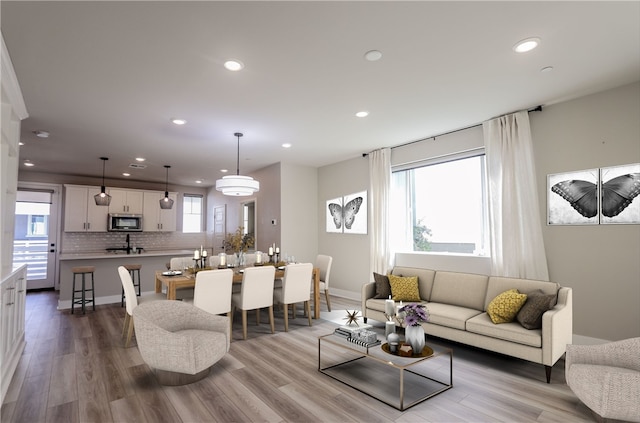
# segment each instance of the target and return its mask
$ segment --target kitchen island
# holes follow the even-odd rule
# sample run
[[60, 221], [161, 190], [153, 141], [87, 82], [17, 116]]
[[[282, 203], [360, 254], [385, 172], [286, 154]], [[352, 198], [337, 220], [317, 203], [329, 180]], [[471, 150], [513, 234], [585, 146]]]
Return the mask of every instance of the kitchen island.
[[95, 266], [94, 281], [95, 305], [117, 303], [121, 301], [122, 286], [117, 269], [120, 266], [128, 264], [141, 264], [141, 289], [142, 295], [155, 292], [155, 271], [160, 270], [166, 270], [166, 265], [172, 257], [188, 257], [193, 255], [193, 250], [152, 250], [137, 254], [97, 252], [79, 253], [63, 253], [59, 255], [60, 287], [58, 305], [59, 310], [71, 308], [73, 274], [71, 268], [79, 266]]

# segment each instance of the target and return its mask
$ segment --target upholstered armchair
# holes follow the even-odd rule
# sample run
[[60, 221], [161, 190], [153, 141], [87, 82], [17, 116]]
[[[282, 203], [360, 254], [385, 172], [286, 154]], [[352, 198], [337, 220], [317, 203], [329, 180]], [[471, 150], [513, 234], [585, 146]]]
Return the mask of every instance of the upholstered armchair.
[[230, 326], [228, 317], [213, 315], [192, 305], [179, 301], [156, 301], [141, 304], [133, 310], [134, 325], [138, 348], [143, 359], [153, 370], [159, 383], [165, 385], [182, 385], [194, 382], [207, 376], [211, 367], [230, 350]]
[[565, 364], [566, 382], [580, 400], [601, 418], [640, 422], [640, 338], [632, 338], [624, 340], [598, 345], [567, 345]]

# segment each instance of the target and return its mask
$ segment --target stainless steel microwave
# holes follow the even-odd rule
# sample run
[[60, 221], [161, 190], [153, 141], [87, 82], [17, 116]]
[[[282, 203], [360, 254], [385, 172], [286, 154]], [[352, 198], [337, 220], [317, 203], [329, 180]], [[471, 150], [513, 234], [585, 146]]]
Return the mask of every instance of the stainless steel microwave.
[[108, 216], [108, 231], [118, 231], [129, 232], [142, 231], [142, 220], [143, 216], [140, 214], [132, 214], [110, 213]]

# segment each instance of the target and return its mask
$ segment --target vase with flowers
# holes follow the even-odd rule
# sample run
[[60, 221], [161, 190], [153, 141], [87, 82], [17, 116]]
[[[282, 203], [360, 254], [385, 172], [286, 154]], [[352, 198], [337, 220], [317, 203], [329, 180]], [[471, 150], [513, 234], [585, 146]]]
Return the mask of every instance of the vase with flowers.
[[398, 309], [398, 313], [396, 317], [400, 325], [404, 326], [405, 330], [405, 342], [409, 344], [412, 348], [414, 356], [421, 354], [425, 344], [425, 334], [421, 323], [428, 322], [429, 318], [429, 314], [425, 305], [416, 303], [410, 303]]
[[223, 246], [226, 254], [234, 254], [236, 257], [236, 265], [244, 265], [244, 255], [250, 247], [254, 247], [255, 240], [252, 233], [244, 233], [244, 227], [240, 226], [234, 233], [228, 233], [225, 238]]

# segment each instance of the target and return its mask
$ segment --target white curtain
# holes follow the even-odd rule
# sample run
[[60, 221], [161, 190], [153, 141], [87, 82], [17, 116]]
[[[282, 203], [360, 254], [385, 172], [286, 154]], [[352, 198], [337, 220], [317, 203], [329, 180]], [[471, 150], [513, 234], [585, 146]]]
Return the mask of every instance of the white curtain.
[[548, 270], [543, 240], [536, 181], [536, 176], [528, 111], [524, 111], [483, 122], [484, 138], [486, 150], [488, 179], [492, 274], [500, 276], [548, 280]]
[[371, 245], [370, 262], [371, 272], [386, 274], [390, 264], [389, 214], [390, 196], [391, 172], [391, 150], [388, 148], [383, 148], [369, 153], [370, 197], [370, 211]]

